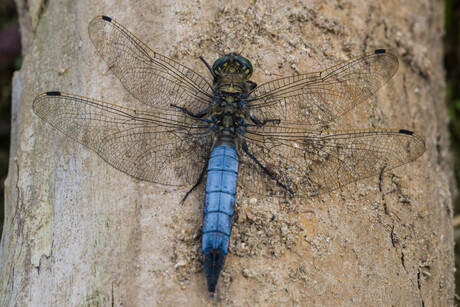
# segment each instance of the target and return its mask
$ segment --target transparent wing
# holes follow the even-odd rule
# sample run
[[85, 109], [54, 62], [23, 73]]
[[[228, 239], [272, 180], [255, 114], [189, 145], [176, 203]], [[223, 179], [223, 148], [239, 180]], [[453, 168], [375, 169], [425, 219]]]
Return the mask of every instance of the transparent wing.
[[389, 81], [398, 69], [398, 60], [396, 55], [389, 51], [381, 49], [370, 53], [364, 54], [344, 63], [334, 66], [323, 71], [283, 78], [264, 83], [253, 91], [254, 98], [248, 100], [247, 108], [260, 120], [271, 119], [278, 119], [292, 123], [308, 125], [323, 125], [338, 118], [368, 98]]
[[190, 111], [197, 114], [212, 103], [211, 87], [204, 78], [190, 69], [172, 60], [153, 51], [117, 22], [109, 17], [103, 16], [98, 16], [91, 21], [88, 28], [90, 37], [95, 47], [110, 69], [119, 79], [127, 91], [143, 103], [156, 108], [171, 110], [170, 103], [182, 107], [186, 107]]
[[167, 112], [157, 113], [132, 110], [84, 97], [58, 92], [47, 92], [36, 97], [33, 104], [33, 109], [38, 116], [72, 139], [93, 150], [111, 165], [131, 176], [147, 181], [169, 185], [182, 185], [195, 183], [201, 171], [205, 164], [212, 145], [212, 138], [207, 126], [198, 121], [187, 117], [181, 112]]
[[[245, 136], [249, 149], [263, 166], [282, 184], [288, 187], [298, 196], [302, 197], [324, 193], [334, 190], [361, 179], [377, 175], [381, 173], [415, 160], [422, 155], [425, 149], [424, 140], [413, 132], [406, 130], [376, 129], [370, 130], [334, 131], [311, 131], [298, 126], [272, 127], [253, 127], [246, 132]], [[247, 186], [249, 190], [261, 195], [274, 194], [284, 191], [246, 155], [240, 153], [241, 165], [239, 172], [239, 178], [241, 186]]]

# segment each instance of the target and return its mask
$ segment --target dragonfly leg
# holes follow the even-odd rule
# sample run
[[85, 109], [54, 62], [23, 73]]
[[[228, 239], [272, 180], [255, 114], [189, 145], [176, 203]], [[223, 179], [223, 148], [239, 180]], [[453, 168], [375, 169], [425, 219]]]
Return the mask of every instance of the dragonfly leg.
[[248, 111], [246, 111], [249, 116], [249, 117], [251, 120], [255, 125], [256, 126], [262, 126], [270, 122], [273, 122], [280, 125], [281, 121], [280, 119], [265, 119], [262, 121], [259, 120], [255, 115]]
[[264, 166], [260, 163], [257, 159], [249, 150], [247, 145], [245, 141], [243, 141], [242, 146], [243, 151], [263, 170], [270, 178], [274, 180], [277, 184], [278, 185], [283, 188], [292, 195], [294, 195], [294, 192], [287, 186], [278, 181], [273, 173], [272, 173]]
[[211, 73], [214, 79], [217, 79], [217, 77], [215, 73], [205, 59], [201, 56], [199, 58], [205, 65]]
[[206, 172], [209, 160], [208, 158], [199, 176], [197, 181], [194, 185], [185, 195], [181, 201], [181, 205], [182, 205], [186, 202], [185, 201], [189, 195], [193, 190], [199, 186]]
[[262, 126], [270, 122], [275, 122], [273, 123], [280, 124], [281, 122], [281, 120], [277, 119], [266, 119], [262, 122], [261, 122], [256, 118], [252, 119], [251, 117], [251, 120], [255, 123], [253, 124], [246, 124], [243, 126], [248, 127]]
[[195, 118], [201, 118], [206, 115], [209, 109], [209, 107], [208, 107], [196, 114], [188, 110], [187, 108], [178, 106], [173, 104], [170, 104], [170, 106], [174, 107], [179, 109], [188, 115]]

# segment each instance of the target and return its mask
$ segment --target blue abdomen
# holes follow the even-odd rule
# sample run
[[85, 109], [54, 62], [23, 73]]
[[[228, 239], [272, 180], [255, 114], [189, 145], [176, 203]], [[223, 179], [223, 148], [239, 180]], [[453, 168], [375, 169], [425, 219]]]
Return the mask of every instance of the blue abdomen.
[[214, 292], [218, 277], [223, 265], [223, 259], [227, 253], [231, 231], [232, 221], [234, 210], [235, 196], [237, 183], [238, 163], [238, 156], [234, 145], [224, 143], [214, 147], [212, 151], [208, 166], [204, 212], [202, 248], [205, 258], [204, 264], [208, 282], [208, 287], [210, 292]]

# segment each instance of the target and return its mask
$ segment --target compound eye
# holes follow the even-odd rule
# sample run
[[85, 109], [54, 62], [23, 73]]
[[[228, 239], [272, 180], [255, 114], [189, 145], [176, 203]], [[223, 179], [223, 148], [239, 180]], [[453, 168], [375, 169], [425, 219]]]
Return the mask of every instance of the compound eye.
[[243, 57], [239, 56], [235, 56], [235, 60], [239, 62], [240, 63], [242, 67], [242, 71], [246, 76], [246, 77], [248, 80], [251, 76], [253, 72], [253, 68], [251, 62], [247, 59]]
[[212, 67], [212, 69], [216, 75], [219, 75], [221, 72], [223, 68], [229, 60], [231, 58], [228, 56], [225, 56], [221, 57], [215, 61]]
[[216, 60], [213, 65], [212, 69], [215, 75], [218, 76], [225, 72], [233, 72], [244, 73], [246, 80], [250, 78], [252, 74], [253, 70], [252, 64], [245, 58], [231, 53]]

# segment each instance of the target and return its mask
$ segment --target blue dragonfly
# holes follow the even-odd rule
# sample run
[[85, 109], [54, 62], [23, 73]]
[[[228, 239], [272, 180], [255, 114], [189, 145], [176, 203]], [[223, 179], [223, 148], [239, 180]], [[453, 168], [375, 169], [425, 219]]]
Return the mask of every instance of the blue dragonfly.
[[329, 130], [323, 128], [367, 99], [390, 80], [398, 69], [398, 57], [389, 50], [379, 49], [322, 71], [281, 78], [259, 85], [250, 80], [253, 70], [251, 62], [239, 54], [230, 53], [217, 59], [212, 66], [200, 57], [212, 76], [212, 82], [190, 69], [152, 50], [119, 23], [107, 16], [98, 16], [89, 23], [89, 35], [97, 51], [127, 91], [148, 107], [144, 110], [134, 110], [89, 98], [57, 91], [46, 92], [36, 97], [32, 107], [38, 116], [72, 139], [93, 150], [112, 166], [138, 179], [171, 186], [186, 186], [190, 188], [183, 200], [206, 178], [202, 246], [209, 296], [213, 298], [229, 244], [237, 185], [256, 195], [282, 197], [309, 197], [335, 190], [355, 181], [376, 175], [414, 160], [421, 156], [425, 149], [424, 140], [412, 131], [401, 129]]

